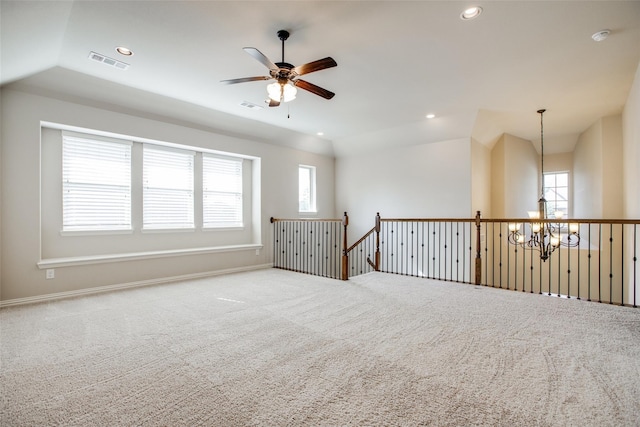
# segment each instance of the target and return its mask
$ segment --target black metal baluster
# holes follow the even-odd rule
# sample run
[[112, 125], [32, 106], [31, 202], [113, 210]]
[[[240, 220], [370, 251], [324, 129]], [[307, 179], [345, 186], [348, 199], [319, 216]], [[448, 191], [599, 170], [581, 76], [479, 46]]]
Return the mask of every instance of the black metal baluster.
[[613, 304], [612, 292], [613, 288], [613, 246], [614, 248], [613, 241], [613, 224], [610, 224], [609, 253], [609, 304]]
[[417, 227], [418, 223], [416, 222], [412, 222], [411, 225], [411, 276], [415, 276], [413, 272], [415, 265], [414, 265], [416, 261], [415, 256], [414, 249], [415, 249], [414, 245], [416, 244], [415, 237], [415, 228], [413, 227]]
[[502, 288], [502, 246], [503, 248], [502, 233], [503, 223], [501, 222], [500, 221], [499, 232], [499, 288], [503, 289]]
[[406, 233], [407, 223], [403, 221], [400, 222], [399, 243], [399, 249], [398, 253], [399, 257], [398, 262], [399, 262], [398, 271], [401, 274], [406, 274], [406, 265], [404, 261], [406, 257], [406, 244], [405, 246], [406, 238]]
[[624, 239], [625, 231], [624, 224], [620, 224], [621, 230], [621, 273], [620, 275], [621, 279], [620, 283], [621, 287], [621, 306], [624, 306], [624, 251]]
[[527, 257], [527, 251], [523, 250], [522, 253], [522, 292], [526, 292], [527, 284], [527, 260], [526, 255]]
[[[488, 223], [485, 223], [485, 283], [488, 287], [488, 272], [489, 268], [488, 245]], [[495, 228], [495, 222], [491, 222], [492, 228], [491, 239], [493, 247], [492, 250], [492, 261], [491, 265], [492, 277], [491, 285], [493, 288], [495, 281], [495, 270], [494, 266], [495, 258], [495, 242], [494, 238]]]
[[323, 223], [322, 228], [322, 272], [323, 278], [328, 276], [328, 244], [327, 239], [328, 233], [328, 229], [332, 222], [327, 223]]
[[599, 242], [598, 249], [599, 247], [598, 258], [598, 302], [602, 303], [601, 296], [601, 283], [602, 275], [601, 261], [602, 247], [602, 224], [599, 224]]
[[300, 223], [301, 233], [300, 231], [301, 243], [301, 249], [300, 253], [301, 265], [302, 272], [309, 273], [310, 269], [309, 248], [309, 223], [305, 221]]
[[587, 296], [587, 301], [591, 301], [591, 224], [589, 224], [589, 254], [587, 257], [588, 263], [587, 270], [589, 271], [589, 275], [587, 277], [588, 281]]
[[548, 274], [548, 296], [551, 296], [552, 280], [552, 259], [550, 256], [548, 259], [548, 269], [549, 267]]
[[571, 250], [569, 247], [567, 250], [567, 298], [571, 298]]
[[633, 229], [634, 229], [633, 246], [634, 250], [633, 263], [633, 307], [635, 308], [637, 307], [636, 302], [636, 292], [637, 284], [636, 280], [637, 272], [637, 248], [638, 244], [637, 237], [637, 224], [634, 224]]
[[[514, 269], [514, 290], [517, 291], [517, 279], [518, 273], [517, 275], [518, 270], [517, 265], [518, 267], [518, 245], [514, 245], [514, 264], [515, 262]], [[509, 289], [510, 276], [510, 272], [509, 270], [510, 266], [510, 262], [509, 261], [510, 257], [508, 257], [508, 263], [507, 276], [508, 278], [507, 289]]]
[[393, 226], [394, 227], [391, 231], [392, 235], [392, 239], [394, 243], [394, 250], [392, 253], [392, 258], [394, 262], [393, 268], [393, 272], [397, 274], [398, 272], [398, 223], [394, 221]]
[[[452, 255], [451, 261], [452, 267], [452, 275], [451, 279], [457, 282], [459, 277], [458, 273], [459, 261], [459, 251], [458, 253], [459, 245], [459, 236], [458, 227], [459, 223], [456, 221], [456, 234], [455, 241], [453, 241], [453, 221], [451, 224], [452, 244], [451, 242], [452, 249], [451, 247]], [[453, 256], [454, 246], [456, 251], [455, 260], [455, 265], [456, 277], [454, 280], [453, 273], [454, 269], [453, 264], [454, 259]]]
[[421, 266], [420, 270], [421, 274], [422, 277], [426, 277], [425, 270], [425, 239], [424, 241], [425, 234], [424, 225], [425, 227], [425, 222], [421, 222], [421, 236], [420, 240], [421, 262]]
[[291, 238], [292, 230], [292, 225], [288, 220], [285, 224], [286, 230], [286, 238], [285, 255], [284, 253], [285, 261], [285, 269], [292, 270], [293, 253], [292, 242], [292, 236]]
[[[561, 246], [558, 246], [558, 258], [557, 256], [558, 262], [558, 285], [557, 290], [558, 288], [558, 292], [557, 296], [560, 297], [561, 295]], [[561, 237], [560, 235], [559, 238]]]
[[[463, 282], [466, 276], [465, 271], [466, 273], [466, 233], [465, 224], [467, 223], [463, 223], [462, 249], [462, 254], [463, 258], [462, 262], [463, 280]], [[457, 281], [460, 281], [459, 278], [460, 269], [459, 271], [459, 265], [458, 264], [457, 273]], [[457, 225], [457, 231], [458, 229], [460, 224], [458, 222]], [[458, 259], [459, 257], [459, 250], [458, 252]]]
[[[578, 270], [577, 276], [578, 274], [577, 281], [577, 299], [580, 300], [581, 274], [581, 260], [580, 243], [577, 247], [577, 272]], [[580, 228], [580, 223], [579, 226]]]
[[[510, 290], [512, 282], [511, 273], [512, 265], [511, 261], [512, 257], [510, 253], [509, 249], [507, 249], [507, 285], [506, 289]], [[513, 258], [516, 265], [514, 271], [514, 277], [515, 285], [514, 290], [517, 290], [517, 263], [518, 249], [518, 245], [513, 245], [514, 250], [513, 254]], [[507, 242], [507, 248], [511, 247]]]
[[437, 255], [436, 248], [436, 224], [434, 221], [433, 226], [433, 242], [432, 263], [432, 278], [437, 278], [436, 271], [436, 253]]
[[530, 293], [534, 293], [534, 269], [533, 262], [534, 264], [533, 250], [531, 250], [529, 251], [530, 255], [530, 284], [531, 286]]

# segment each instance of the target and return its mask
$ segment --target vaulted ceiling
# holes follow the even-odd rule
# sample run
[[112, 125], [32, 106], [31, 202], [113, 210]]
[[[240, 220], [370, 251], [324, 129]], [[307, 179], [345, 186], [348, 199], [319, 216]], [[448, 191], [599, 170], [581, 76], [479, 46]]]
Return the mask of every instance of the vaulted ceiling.
[[[640, 60], [640, 1], [279, 1], [0, 1], [1, 26], [1, 85], [60, 94], [78, 101], [145, 112], [233, 134], [249, 136], [340, 156], [367, 150], [472, 137], [489, 146], [504, 132], [534, 141], [540, 138], [538, 108], [545, 108], [545, 153], [571, 151], [578, 135], [601, 117], [621, 113]], [[300, 89], [295, 100], [272, 109], [265, 105], [267, 82], [260, 81], [231, 85], [220, 84], [220, 80], [269, 74], [267, 68], [243, 51], [242, 47], [256, 47], [274, 62], [281, 61], [281, 43], [276, 34], [282, 28], [292, 33], [285, 46], [285, 61], [298, 65], [331, 55], [339, 66], [306, 75], [303, 79], [337, 93], [330, 101]], [[125, 71], [88, 59], [92, 51], [130, 64]], [[483, 7], [483, 14], [472, 20], [461, 20], [460, 13], [472, 4]], [[606, 40], [597, 42], [590, 37], [604, 28], [612, 31]], [[135, 53], [130, 57], [120, 56], [114, 48], [125, 45]], [[247, 102], [264, 108], [250, 109], [240, 105]]]

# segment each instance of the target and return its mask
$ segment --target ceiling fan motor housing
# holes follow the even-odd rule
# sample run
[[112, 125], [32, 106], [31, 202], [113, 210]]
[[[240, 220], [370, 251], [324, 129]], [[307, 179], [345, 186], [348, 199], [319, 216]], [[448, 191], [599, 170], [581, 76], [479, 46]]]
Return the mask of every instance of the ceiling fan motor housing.
[[277, 33], [278, 36], [280, 40], [285, 41], [289, 38], [290, 34], [288, 31], [284, 30], [279, 30]]

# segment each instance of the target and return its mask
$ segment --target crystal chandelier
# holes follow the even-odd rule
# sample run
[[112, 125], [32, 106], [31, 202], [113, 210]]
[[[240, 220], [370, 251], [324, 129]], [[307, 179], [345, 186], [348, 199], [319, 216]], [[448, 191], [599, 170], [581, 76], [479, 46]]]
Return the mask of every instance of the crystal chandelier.
[[[543, 113], [547, 110], [541, 109], [536, 112], [540, 114], [541, 144], [541, 196], [538, 202], [538, 211], [528, 211], [530, 222], [524, 225], [521, 223], [508, 223], [508, 240], [510, 244], [517, 245], [527, 249], [534, 249], [540, 251], [540, 258], [545, 262], [556, 249], [561, 246], [570, 247], [575, 247], [579, 245], [580, 240], [578, 223], [569, 223], [567, 228], [567, 222], [554, 222], [548, 218], [548, 208], [545, 196], [544, 173], [544, 152], [543, 129]], [[562, 220], [563, 214], [561, 210], [554, 212], [554, 219]], [[527, 240], [527, 228], [529, 232], [529, 237]], [[539, 223], [535, 220], [541, 220]]]

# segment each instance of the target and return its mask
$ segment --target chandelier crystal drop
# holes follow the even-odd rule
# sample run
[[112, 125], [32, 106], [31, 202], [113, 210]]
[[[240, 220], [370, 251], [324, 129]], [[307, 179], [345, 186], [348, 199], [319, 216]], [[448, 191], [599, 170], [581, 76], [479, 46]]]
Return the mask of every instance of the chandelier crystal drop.
[[528, 211], [530, 221], [526, 223], [508, 223], [508, 243], [520, 246], [526, 249], [534, 249], [540, 251], [540, 258], [546, 262], [554, 251], [561, 246], [568, 247], [576, 247], [580, 244], [579, 224], [563, 221], [563, 211], [556, 211], [553, 218], [549, 218], [547, 202], [545, 196], [544, 173], [544, 146], [543, 115], [546, 109], [541, 109], [536, 112], [540, 114], [541, 144], [541, 196], [538, 202], [538, 211]]

